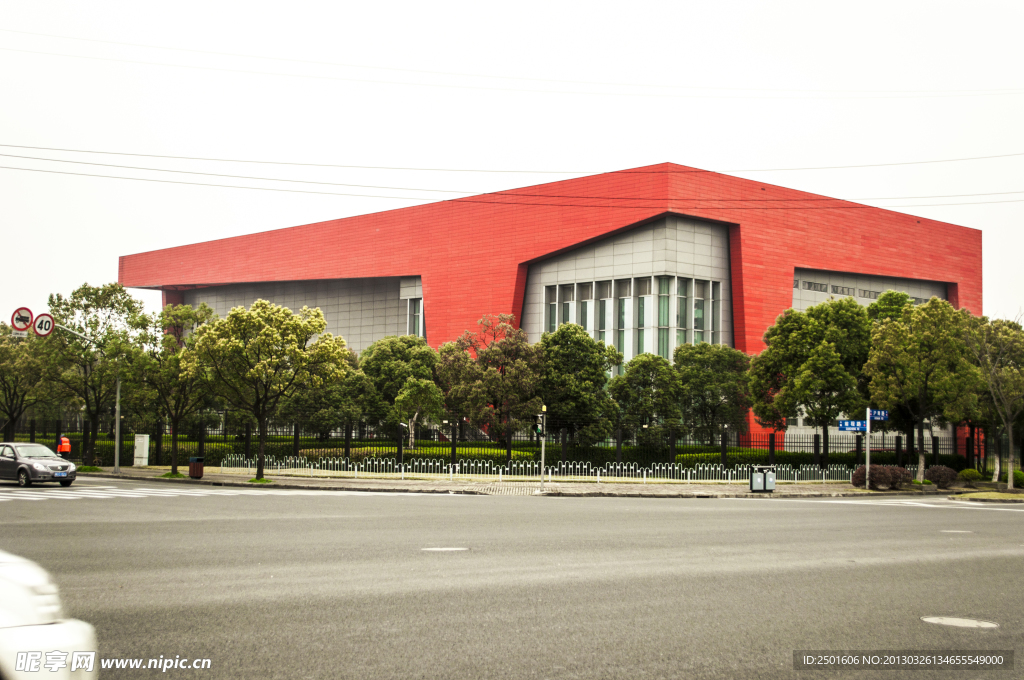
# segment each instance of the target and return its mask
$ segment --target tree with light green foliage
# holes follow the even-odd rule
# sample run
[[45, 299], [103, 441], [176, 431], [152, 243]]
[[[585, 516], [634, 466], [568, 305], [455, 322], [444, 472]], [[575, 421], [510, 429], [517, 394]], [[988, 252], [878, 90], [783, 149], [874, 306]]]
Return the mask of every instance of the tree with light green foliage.
[[347, 370], [345, 359], [346, 349], [344, 340], [324, 332], [326, 324], [321, 310], [304, 307], [298, 312], [258, 299], [248, 310], [243, 307], [233, 308], [226, 317], [205, 324], [197, 330], [194, 349], [186, 355], [187, 369], [204, 375], [211, 390], [237, 409], [247, 411], [257, 423], [259, 434], [256, 479], [263, 479], [269, 419], [276, 415], [283, 400], [304, 389], [315, 389], [336, 378]]
[[636, 356], [627, 363], [623, 374], [612, 378], [609, 384], [608, 391], [621, 409], [622, 425], [626, 430], [635, 434], [641, 443], [660, 441], [672, 430], [678, 430], [681, 419], [679, 380], [670, 363], [661, 356], [646, 353]]
[[[955, 402], [964, 391], [971, 390], [974, 378], [964, 337], [969, 324], [969, 312], [955, 310], [948, 302], [934, 298], [921, 305], [904, 307], [899, 319], [887, 319], [873, 326], [871, 349], [865, 371], [870, 380], [869, 387], [872, 401], [888, 409], [903, 405], [908, 408], [916, 427], [918, 443], [923, 442], [924, 420], [941, 417], [946, 408]], [[925, 459], [924, 447], [918, 445], [918, 481], [923, 482]]]
[[158, 314], [145, 316], [145, 330], [142, 337], [143, 349], [133, 366], [139, 382], [144, 383], [153, 396], [155, 404], [171, 428], [171, 475], [178, 475], [178, 438], [182, 423], [208, 403], [210, 394], [203, 374], [188, 369], [185, 359], [187, 353], [194, 350], [198, 329], [215, 318], [215, 312], [204, 303], [195, 309], [189, 305], [168, 305]]
[[[1016, 424], [1024, 412], [1024, 332], [1019, 321], [997, 320], [990, 321], [984, 317], [969, 319], [965, 329], [964, 338], [967, 349], [979, 373], [994, 411], [1008, 436], [1010, 454], [1007, 458], [1008, 468], [1006, 472], [1008, 489], [1014, 489], [1013, 453], [1016, 447]], [[997, 455], [993, 481], [1000, 479], [999, 460]]]
[[543, 334], [541, 342], [544, 358], [539, 387], [539, 393], [547, 412], [549, 430], [556, 431], [565, 428], [570, 439], [582, 445], [588, 445], [611, 436], [612, 424], [608, 417], [614, 407], [611, 396], [606, 388], [609, 380], [608, 373], [622, 361], [622, 355], [613, 347], [595, 339], [578, 324], [562, 324], [555, 332]]
[[726, 425], [735, 432], [744, 432], [751, 403], [749, 387], [749, 372], [750, 358], [742, 352], [725, 345], [699, 343], [692, 345], [679, 345], [674, 352], [674, 370], [677, 377], [682, 420], [699, 440], [711, 443]]
[[905, 307], [912, 306], [912, 298], [906, 293], [893, 290], [888, 290], [880, 294], [878, 298], [868, 305], [867, 310], [868, 316], [871, 321], [897, 320], [901, 318]]
[[42, 354], [43, 375], [55, 397], [74, 400], [82, 405], [82, 414], [90, 426], [90, 432], [84, 443], [83, 460], [97, 463], [95, 445], [100, 416], [114, 405], [117, 377], [125, 374], [125, 366], [141, 348], [141, 336], [146, 324], [141, 301], [131, 296], [121, 284], [115, 283], [96, 287], [84, 284], [65, 297], [60, 294], [51, 294], [48, 299], [49, 312], [58, 324], [95, 341], [91, 342], [57, 328], [47, 339]]
[[395, 402], [395, 410], [408, 429], [409, 449], [415, 448], [415, 436], [417, 424], [421, 417], [425, 419], [439, 420], [444, 413], [444, 394], [432, 380], [414, 377], [410, 377], [397, 396]]
[[347, 348], [343, 356], [346, 370], [331, 380], [325, 381], [318, 387], [300, 390], [282, 402], [279, 417], [305, 430], [313, 432], [321, 442], [326, 441], [335, 430], [345, 428], [347, 432], [364, 418], [364, 414], [378, 408], [379, 401], [371, 381], [358, 367], [358, 361], [353, 351]]
[[16, 423], [30, 408], [47, 401], [47, 391], [43, 382], [42, 345], [46, 340], [30, 332], [24, 339], [12, 336], [12, 328], [5, 323], [0, 323], [0, 415], [4, 420], [3, 437], [5, 441], [14, 441]]

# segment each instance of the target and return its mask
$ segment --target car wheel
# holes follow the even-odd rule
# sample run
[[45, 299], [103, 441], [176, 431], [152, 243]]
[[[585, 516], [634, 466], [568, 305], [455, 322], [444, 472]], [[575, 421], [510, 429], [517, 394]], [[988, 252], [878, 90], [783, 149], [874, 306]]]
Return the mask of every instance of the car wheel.
[[67, 487], [71, 486], [73, 480], [60, 480], [59, 482], [62, 487]]
[[19, 470], [18, 477], [18, 482], [19, 486], [23, 487], [27, 487], [31, 485], [32, 481], [30, 476], [27, 470], [21, 469], [23, 470]]

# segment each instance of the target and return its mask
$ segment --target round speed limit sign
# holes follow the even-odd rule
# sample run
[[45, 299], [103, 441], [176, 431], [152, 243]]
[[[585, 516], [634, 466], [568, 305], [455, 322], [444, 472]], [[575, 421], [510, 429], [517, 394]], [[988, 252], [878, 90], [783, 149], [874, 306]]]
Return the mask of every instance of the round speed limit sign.
[[44, 338], [53, 332], [55, 325], [53, 318], [49, 313], [43, 313], [38, 315], [35, 319], [33, 326], [36, 335]]

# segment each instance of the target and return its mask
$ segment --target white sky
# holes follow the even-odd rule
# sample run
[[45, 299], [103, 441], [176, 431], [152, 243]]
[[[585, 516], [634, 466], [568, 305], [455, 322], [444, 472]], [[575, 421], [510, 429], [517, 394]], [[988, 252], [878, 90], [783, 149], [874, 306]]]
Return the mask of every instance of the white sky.
[[[424, 168], [607, 171], [667, 161], [713, 170], [876, 164], [1024, 153], [1023, 2], [592, 2], [197, 2], [0, 0], [0, 144], [197, 157]], [[0, 249], [8, 264], [0, 293], [0, 317], [23, 304], [44, 312], [47, 294], [116, 280], [118, 255], [413, 205], [417, 201], [189, 186], [0, 169]], [[854, 169], [732, 173], [836, 198], [921, 197], [1012, 192], [1001, 195], [862, 201], [882, 206], [992, 202], [988, 205], [932, 205], [903, 211], [984, 230], [984, 311], [992, 316], [1016, 316], [1021, 308], [1024, 202], [1024, 155], [998, 159]], [[480, 193], [566, 178], [574, 175], [394, 171], [191, 161], [2, 148], [3, 154], [271, 178], [399, 187], [386, 190], [220, 178], [0, 157], [1, 166], [237, 185], [436, 199], [460, 194], [432, 194], [412, 189], [444, 189]], [[152, 310], [159, 306], [159, 293], [137, 291]]]

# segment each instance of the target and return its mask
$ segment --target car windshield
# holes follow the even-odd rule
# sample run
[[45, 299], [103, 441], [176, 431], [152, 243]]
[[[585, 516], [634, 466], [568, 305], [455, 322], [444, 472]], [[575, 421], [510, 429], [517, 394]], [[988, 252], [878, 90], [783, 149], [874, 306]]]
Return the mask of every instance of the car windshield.
[[24, 445], [17, 445], [18, 451], [21, 457], [34, 458], [51, 457], [55, 458], [59, 456], [47, 447], [39, 444], [28, 444]]

